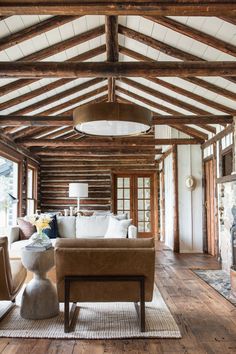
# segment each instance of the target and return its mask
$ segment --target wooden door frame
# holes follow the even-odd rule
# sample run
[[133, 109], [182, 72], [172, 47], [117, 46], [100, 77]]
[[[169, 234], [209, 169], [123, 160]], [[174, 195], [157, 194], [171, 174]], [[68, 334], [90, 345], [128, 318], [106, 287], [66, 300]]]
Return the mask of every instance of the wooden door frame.
[[[159, 212], [159, 219], [161, 215], [162, 225], [162, 227], [160, 227], [160, 240], [163, 242], [165, 242], [165, 172], [163, 168], [159, 171], [159, 177], [160, 189], [162, 192], [162, 196], [160, 193], [160, 198], [159, 207], [160, 205]], [[162, 209], [161, 207], [162, 205]]]
[[[159, 217], [158, 212], [158, 206], [157, 185], [157, 172], [153, 171], [137, 171], [139, 170], [123, 171], [119, 170], [119, 171], [114, 170], [113, 169], [111, 178], [112, 184], [112, 211], [116, 213], [116, 205], [117, 199], [116, 195], [117, 183], [116, 185], [117, 178], [115, 178], [120, 176], [125, 177], [138, 176], [143, 177], [151, 177], [152, 184], [151, 189], [153, 189], [154, 194], [151, 198], [151, 205], [153, 205], [153, 208], [151, 208], [151, 217], [153, 228], [152, 233], [153, 231], [153, 235], [156, 239], [158, 236], [158, 221]], [[131, 208], [134, 208], [133, 200], [132, 199], [134, 198], [131, 198]], [[131, 185], [133, 182], [133, 178], [131, 178]], [[136, 223], [136, 220], [134, 220], [134, 223]], [[136, 190], [136, 188], [133, 189]]]
[[216, 184], [217, 176], [217, 167], [216, 148], [216, 144], [214, 144], [213, 149], [213, 154], [212, 154], [205, 158], [203, 156], [202, 161], [202, 167], [203, 175], [202, 179], [203, 207], [203, 249], [204, 253], [208, 253], [208, 245], [207, 224], [207, 213], [205, 205], [206, 201], [206, 181], [205, 164], [210, 161], [212, 161], [213, 165], [213, 179], [214, 183], [213, 184], [214, 204], [215, 226], [215, 232], [214, 249], [215, 257], [219, 259], [219, 240], [218, 219], [218, 208], [217, 187], [217, 182]]

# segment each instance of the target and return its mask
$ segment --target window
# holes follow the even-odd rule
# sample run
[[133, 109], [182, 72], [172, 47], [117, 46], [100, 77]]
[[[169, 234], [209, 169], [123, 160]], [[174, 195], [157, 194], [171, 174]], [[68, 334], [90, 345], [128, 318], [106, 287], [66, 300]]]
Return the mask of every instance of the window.
[[225, 153], [222, 153], [222, 177], [225, 176], [231, 175], [231, 174], [233, 171], [233, 152], [231, 148], [230, 150]]
[[18, 209], [18, 164], [10, 160], [0, 156], [0, 235], [6, 235], [8, 227], [16, 224], [17, 215]]
[[27, 174], [27, 215], [31, 215], [35, 213], [36, 208], [37, 204], [37, 172], [36, 168], [30, 165], [28, 165]]

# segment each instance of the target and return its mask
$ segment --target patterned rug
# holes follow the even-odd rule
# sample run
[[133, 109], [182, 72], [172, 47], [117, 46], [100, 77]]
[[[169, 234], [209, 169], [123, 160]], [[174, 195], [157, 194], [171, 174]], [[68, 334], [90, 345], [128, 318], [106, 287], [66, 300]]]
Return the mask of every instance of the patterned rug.
[[236, 305], [236, 298], [232, 296], [231, 295], [231, 290], [230, 277], [229, 273], [223, 270], [194, 270], [192, 271], [208, 284], [234, 305]]
[[[133, 303], [84, 303], [78, 304], [79, 308], [79, 312], [74, 332], [68, 333], [64, 333], [64, 328], [63, 323], [64, 319], [63, 306], [60, 307], [60, 314], [56, 317], [45, 320], [26, 320], [20, 317], [20, 305], [21, 296], [17, 296], [17, 305], [0, 323], [0, 337], [55, 338], [103, 339], [116, 338], [181, 338], [181, 334], [177, 325], [162, 297], [158, 289], [155, 286], [153, 301], [146, 303], [146, 332], [141, 333], [139, 329], [139, 324], [136, 311]], [[4, 306], [6, 307], [6, 303], [0, 302], [0, 317]]]

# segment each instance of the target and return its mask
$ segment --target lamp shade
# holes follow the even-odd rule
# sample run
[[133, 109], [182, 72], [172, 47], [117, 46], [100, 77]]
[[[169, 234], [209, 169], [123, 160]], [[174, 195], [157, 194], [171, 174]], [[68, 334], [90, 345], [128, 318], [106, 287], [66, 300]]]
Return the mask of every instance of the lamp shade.
[[69, 197], [81, 198], [85, 198], [88, 197], [88, 184], [86, 183], [70, 183], [69, 186]]
[[74, 129], [84, 134], [98, 136], [111, 136], [116, 137], [129, 136], [147, 133], [150, 129], [152, 124], [152, 112], [146, 108], [131, 104], [112, 102], [103, 102], [101, 103], [89, 104], [76, 108], [73, 113]]

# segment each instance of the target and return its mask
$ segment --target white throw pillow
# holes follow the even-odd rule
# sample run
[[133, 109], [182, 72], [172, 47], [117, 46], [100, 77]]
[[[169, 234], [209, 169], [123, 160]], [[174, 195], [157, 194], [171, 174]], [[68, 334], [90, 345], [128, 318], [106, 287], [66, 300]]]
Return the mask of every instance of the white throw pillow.
[[76, 217], [74, 216], [57, 216], [57, 220], [58, 230], [59, 237], [64, 238], [75, 238], [76, 232]]
[[122, 220], [117, 220], [116, 218], [111, 216], [109, 220], [108, 228], [106, 234], [105, 233], [105, 238], [126, 238], [127, 236], [128, 231], [128, 227], [131, 225], [132, 219]]
[[86, 237], [84, 238], [91, 237], [104, 237], [105, 234], [107, 230], [109, 221], [109, 216], [107, 215], [101, 215], [95, 216], [97, 215], [89, 216], [83, 216], [79, 215], [77, 216], [76, 225], [76, 238], [81, 238]]

